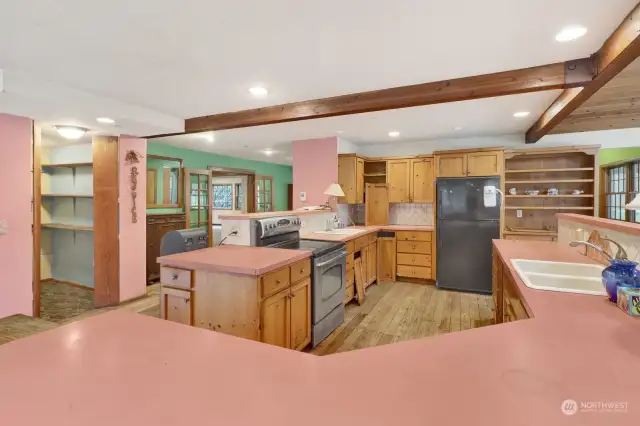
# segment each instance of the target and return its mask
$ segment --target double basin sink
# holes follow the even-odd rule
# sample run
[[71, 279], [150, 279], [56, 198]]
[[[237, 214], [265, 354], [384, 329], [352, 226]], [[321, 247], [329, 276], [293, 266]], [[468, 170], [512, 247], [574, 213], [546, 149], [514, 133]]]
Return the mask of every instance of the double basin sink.
[[605, 268], [599, 265], [558, 262], [513, 259], [510, 261], [526, 286], [534, 289], [552, 291], [606, 296], [607, 294], [602, 283], [602, 272]]

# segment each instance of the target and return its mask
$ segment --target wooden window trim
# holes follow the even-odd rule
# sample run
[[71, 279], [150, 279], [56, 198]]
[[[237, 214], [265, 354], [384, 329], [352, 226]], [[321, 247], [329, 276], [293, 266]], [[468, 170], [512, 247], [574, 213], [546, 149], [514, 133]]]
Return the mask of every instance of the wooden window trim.
[[[607, 204], [607, 196], [612, 195], [625, 195], [625, 204], [630, 203], [638, 192], [633, 191], [633, 170], [636, 163], [640, 168], [640, 157], [635, 158], [629, 159], [604, 165], [601, 169], [600, 213], [600, 217], [621, 221], [623, 222], [638, 223], [634, 218], [636, 212], [625, 209], [625, 216], [624, 220], [610, 217]], [[611, 171], [618, 168], [624, 168], [625, 178], [624, 190], [621, 192], [609, 192]]]

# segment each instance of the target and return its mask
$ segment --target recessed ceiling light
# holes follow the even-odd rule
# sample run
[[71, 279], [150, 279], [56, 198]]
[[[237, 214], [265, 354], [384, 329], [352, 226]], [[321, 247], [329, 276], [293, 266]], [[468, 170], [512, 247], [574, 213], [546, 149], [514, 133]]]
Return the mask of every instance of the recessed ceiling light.
[[587, 33], [587, 28], [580, 26], [570, 26], [562, 29], [556, 36], [556, 40], [560, 42], [565, 42], [574, 40], [579, 38], [583, 36]]
[[258, 97], [263, 97], [267, 95], [268, 94], [268, 90], [266, 88], [259, 86], [255, 86], [257, 87], [251, 87], [249, 90], [249, 91], [253, 96]]
[[213, 142], [215, 141], [215, 137], [213, 133], [212, 132], [208, 132], [206, 133], [202, 133], [200, 134], [201, 138], [208, 142]]
[[262, 151], [265, 155], [270, 156], [271, 156], [275, 153], [277, 152], [270, 149], [266, 149]]
[[394, 138], [399, 136], [400, 134], [400, 132], [396, 131], [392, 131], [387, 134], [391, 137], [395, 137]]
[[512, 115], [517, 118], [521, 118], [529, 116], [530, 112], [526, 111], [520, 111], [522, 112], [517, 112]]
[[456, 131], [462, 130], [464, 128], [461, 126], [456, 126], [458, 127], [454, 127], [453, 130]]
[[116, 121], [112, 119], [107, 117], [100, 117], [96, 119], [99, 123], [108, 124], [114, 124], [115, 122]]
[[66, 139], [75, 140], [79, 139], [84, 136], [88, 129], [76, 126], [64, 125], [57, 125], [53, 126], [60, 135]]

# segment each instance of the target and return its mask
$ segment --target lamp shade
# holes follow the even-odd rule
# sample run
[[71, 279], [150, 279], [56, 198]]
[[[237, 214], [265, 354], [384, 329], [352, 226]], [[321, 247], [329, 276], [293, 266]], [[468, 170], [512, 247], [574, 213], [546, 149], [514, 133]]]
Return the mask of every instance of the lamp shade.
[[640, 194], [638, 194], [632, 201], [625, 206], [626, 209], [629, 210], [640, 210]]
[[346, 196], [345, 195], [342, 189], [339, 184], [333, 183], [325, 190], [324, 194], [326, 195], [340, 197]]

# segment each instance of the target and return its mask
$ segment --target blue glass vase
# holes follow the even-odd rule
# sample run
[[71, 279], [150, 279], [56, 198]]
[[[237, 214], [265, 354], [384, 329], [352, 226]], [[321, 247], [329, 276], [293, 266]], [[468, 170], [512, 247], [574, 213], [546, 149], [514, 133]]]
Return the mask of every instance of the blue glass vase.
[[636, 268], [638, 263], [628, 260], [610, 260], [611, 265], [606, 268], [602, 273], [602, 281], [610, 300], [615, 303], [617, 303], [617, 290], [618, 286], [627, 287], [640, 287], [640, 273]]

